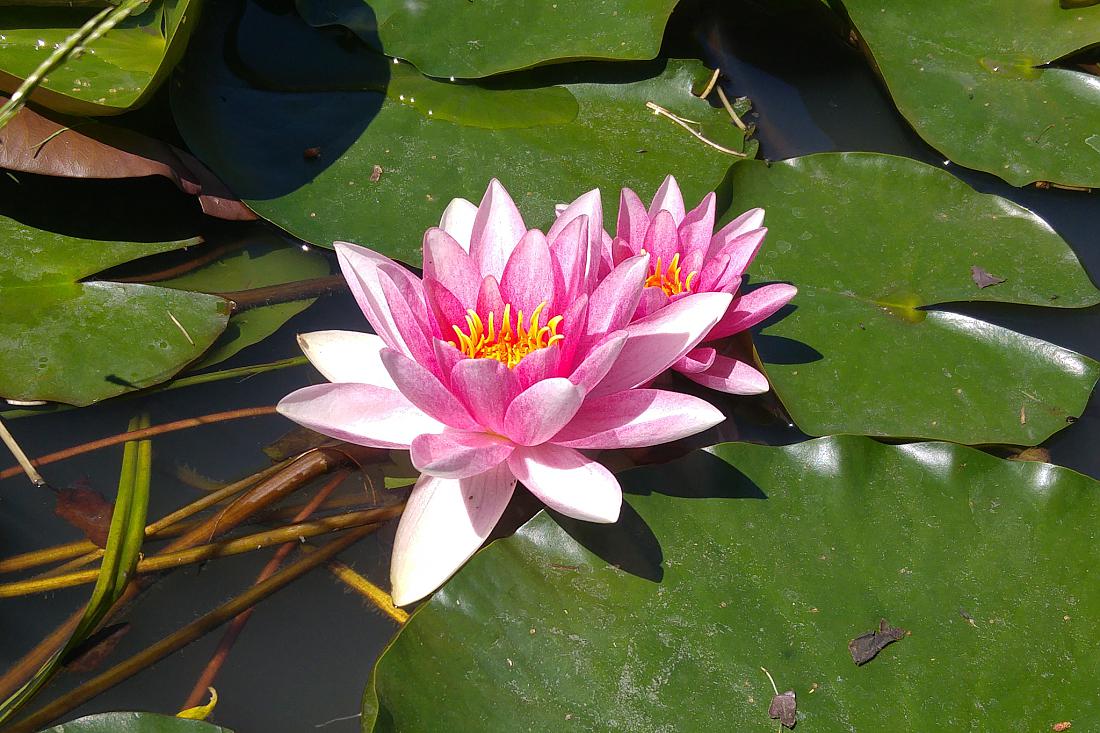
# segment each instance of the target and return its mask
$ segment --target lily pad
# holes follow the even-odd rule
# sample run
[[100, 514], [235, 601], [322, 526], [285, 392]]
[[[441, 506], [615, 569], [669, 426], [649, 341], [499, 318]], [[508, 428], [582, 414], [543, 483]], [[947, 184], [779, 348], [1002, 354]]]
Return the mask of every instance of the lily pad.
[[[1037, 444], [1080, 415], [1100, 374], [1100, 365], [1085, 356], [969, 317], [928, 307], [950, 302], [987, 301], [1059, 308], [1091, 306], [1100, 302], [1100, 294], [1067, 244], [1035, 214], [1004, 199], [978, 193], [944, 171], [907, 159], [871, 153], [826, 153], [768, 165], [752, 161], [732, 168], [734, 203], [726, 217], [751, 207], [764, 206], [769, 235], [750, 272], [758, 279], [791, 281], [800, 289], [791, 306], [754, 339], [773, 387], [800, 428], [813, 436], [840, 433], [943, 439], [972, 444]], [[979, 266], [1005, 279], [995, 287], [980, 288], [972, 278], [971, 266]]]
[[[838, 436], [780, 448], [746, 444], [724, 444], [664, 466], [634, 470], [620, 477], [629, 494], [620, 523], [607, 527], [538, 515], [515, 534], [483, 550], [410, 619], [380, 659], [364, 694], [364, 731], [481, 731], [544, 730], [652, 731], [777, 730], [767, 713], [774, 689], [760, 667], [798, 698], [798, 728], [823, 733], [857, 731], [1048, 730], [1053, 722], [1068, 719], [1087, 730], [1100, 724], [1100, 699], [1094, 694], [1100, 659], [1094, 632], [1100, 600], [1090, 581], [1099, 560], [1100, 484], [1065, 468], [1005, 461], [963, 446], [941, 443], [888, 446], [864, 437]], [[854, 666], [847, 643], [885, 618], [911, 633], [863, 666]]]
[[[719, 184], [734, 157], [709, 146], [669, 119], [645, 106], [650, 101], [696, 123], [711, 141], [752, 156], [756, 150], [721, 110], [692, 95], [692, 85], [710, 75], [699, 62], [674, 60], [637, 64], [578, 64], [544, 69], [484, 85], [441, 82], [422, 77], [406, 64], [395, 64], [362, 45], [310, 27], [293, 15], [278, 16], [249, 3], [240, 25], [238, 55], [254, 85], [233, 72], [222, 53], [230, 8], [213, 6], [192, 44], [192, 52], [172, 88], [173, 113], [189, 147], [259, 214], [303, 239], [326, 247], [341, 239], [361, 243], [406, 261], [419, 261], [423, 231], [436, 223], [451, 197], [479, 198], [491, 177], [499, 177], [534, 225], [550, 223], [554, 206], [597, 186], [613, 192], [623, 185], [654, 191], [668, 172], [692, 173], [685, 193], [699, 196]], [[279, 54], [253, 52], [256, 38], [284, 51]]]
[[195, 245], [198, 240], [151, 243], [125, 243], [85, 240], [36, 229], [0, 216], [0, 354], [0, 397], [24, 401], [51, 400], [80, 406], [166, 380], [204, 352], [226, 328], [229, 302], [215, 296], [134, 283], [82, 282], [83, 278], [133, 259]]
[[467, 0], [444, 0], [433, 2], [429, 10], [421, 5], [400, 0], [298, 0], [297, 8], [311, 24], [321, 26], [338, 24], [347, 27], [377, 50], [410, 61], [428, 76], [474, 78], [529, 68], [541, 64], [579, 59], [646, 60], [656, 57], [660, 49], [664, 27], [678, 0], [632, 0], [628, 2], [593, 2], [589, 0], [533, 0], [519, 4], [502, 0], [471, 2]]
[[939, 3], [922, 0], [831, 0], [848, 14], [902, 115], [928, 143], [959, 164], [991, 173], [1019, 187], [1038, 180], [1074, 186], [1100, 187], [1100, 78], [1062, 61], [1073, 53], [1100, 43], [1100, 7], [1068, 7], [1052, 0], [981, 0]]
[[[244, 249], [233, 252], [198, 270], [157, 284], [168, 288], [211, 293], [225, 293], [283, 284], [328, 275], [330, 271], [328, 259], [319, 252], [288, 244], [279, 237], [267, 235], [256, 238]], [[271, 336], [287, 321], [310, 306], [315, 298], [251, 308], [232, 315], [224, 332], [211, 349], [194, 365], [195, 369], [206, 368], [229, 358], [241, 350]]]
[[144, 712], [112, 712], [87, 716], [49, 728], [40, 733], [233, 733], [227, 729], [197, 720], [190, 720]]
[[[145, 103], [182, 56], [202, 5], [199, 0], [155, 0], [142, 13], [126, 18], [113, 29], [87, 47], [83, 54], [52, 71], [29, 99], [61, 113], [83, 115], [109, 115], [121, 113]], [[98, 12], [100, 8], [76, 7], [6, 7], [0, 27], [0, 89], [10, 94], [66, 38]]]

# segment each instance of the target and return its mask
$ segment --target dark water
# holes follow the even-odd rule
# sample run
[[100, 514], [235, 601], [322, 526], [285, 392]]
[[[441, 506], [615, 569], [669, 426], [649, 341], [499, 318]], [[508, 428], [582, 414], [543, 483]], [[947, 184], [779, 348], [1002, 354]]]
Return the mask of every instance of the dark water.
[[[944, 167], [980, 191], [999, 194], [1037, 211], [1071, 244], [1095, 280], [1100, 274], [1100, 248], [1094, 223], [1100, 218], [1100, 196], [1012, 188], [992, 177], [947, 164], [901, 120], [861, 56], [820, 29], [800, 29], [790, 17], [748, 13], [737, 3], [734, 11], [687, 5], [676, 12], [667, 44], [676, 54], [699, 56], [727, 73], [726, 92], [752, 97], [762, 156], [774, 160], [827, 150], [871, 150], [903, 155]], [[374, 660], [395, 630], [395, 624], [321, 572], [314, 573], [260, 605], [216, 684], [221, 698], [214, 720], [239, 732], [358, 731], [359, 699]], [[77, 183], [20, 176], [18, 185], [0, 176], [0, 209], [43, 227], [88, 236], [123, 239], [169, 239], [201, 232], [214, 242], [248, 235], [257, 225], [231, 226], [202, 219], [193, 203], [165, 182]], [[320, 378], [306, 366], [235, 381], [224, 382], [10, 423], [28, 453], [36, 456], [123, 430], [136, 411], [148, 411], [154, 424], [214, 411], [271, 404], [290, 391]], [[223, 423], [157, 438], [150, 517], [158, 517], [202, 494], [179, 478], [180, 468], [189, 467], [215, 481], [232, 481], [269, 464], [261, 449], [292, 426], [278, 416]], [[133, 625], [108, 665], [133, 654], [250, 585], [269, 553], [253, 553], [175, 572], [154, 586], [127, 614]], [[115, 709], [175, 711], [182, 703], [221, 635], [216, 632], [94, 700], [76, 714]], [[0, 482], [0, 557], [75, 538], [75, 531], [52, 515], [52, 496], [20, 478]], [[1069, 312], [982, 303], [951, 308], [1100, 358], [1100, 308]], [[87, 598], [87, 587], [0, 603], [0, 665], [18, 657]], [[331, 296], [290, 321], [277, 335], [218, 368], [265, 362], [298, 354], [294, 333], [329, 328], [361, 329], [365, 326], [350, 296]], [[1100, 401], [1094, 397], [1082, 419], [1049, 441], [1054, 461], [1100, 478]], [[767, 400], [722, 401], [734, 418], [716, 436], [786, 443], [805, 437], [776, 418]], [[62, 487], [84, 478], [109, 496], [115, 489], [122, 447], [51, 465], [45, 473], [51, 483]], [[385, 587], [392, 526], [354, 547], [342, 559]], [[142, 127], [165, 124], [162, 99], [138, 119]], [[84, 678], [66, 673], [47, 695], [74, 687]], [[349, 491], [364, 490], [352, 480]]]

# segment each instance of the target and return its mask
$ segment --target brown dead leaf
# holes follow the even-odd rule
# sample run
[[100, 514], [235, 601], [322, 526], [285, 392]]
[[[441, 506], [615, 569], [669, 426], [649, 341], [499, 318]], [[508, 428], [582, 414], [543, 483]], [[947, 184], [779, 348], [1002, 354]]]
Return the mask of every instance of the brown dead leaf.
[[106, 547], [112, 513], [114, 506], [104, 498], [102, 494], [92, 489], [86, 480], [81, 480], [67, 488], [57, 491], [54, 514], [81, 531], [87, 539], [102, 548]]
[[796, 698], [794, 690], [789, 690], [780, 694], [776, 694], [772, 699], [769, 709], [769, 717], [780, 721], [781, 725], [789, 729], [793, 729], [796, 724]]
[[886, 646], [903, 638], [908, 632], [904, 629], [894, 627], [885, 619], [880, 619], [878, 630], [865, 633], [851, 640], [848, 645], [852, 658], [856, 665], [862, 665], [874, 658]]
[[[207, 215], [230, 220], [254, 220], [259, 218], [232, 194], [210, 171], [191, 155], [164, 142], [127, 130], [80, 118], [70, 118], [23, 108], [0, 132], [0, 168], [37, 174], [69, 178], [114, 179], [160, 176], [172, 181], [181, 191], [198, 197], [201, 208]], [[0, 95], [0, 104], [8, 99]]]
[[975, 265], [970, 268], [972, 279], [978, 287], [980, 289], [1000, 284], [1006, 282], [1005, 278], [994, 275], [988, 272], [981, 267]]
[[1061, 733], [1068, 730], [1072, 729], [1072, 723], [1069, 721], [1063, 721], [1053, 725], [1051, 729], [1057, 733]]
[[1025, 449], [1014, 455], [1009, 456], [1009, 460], [1029, 462], [1034, 462], [1051, 463], [1052, 459], [1050, 451], [1042, 447], [1031, 447]]

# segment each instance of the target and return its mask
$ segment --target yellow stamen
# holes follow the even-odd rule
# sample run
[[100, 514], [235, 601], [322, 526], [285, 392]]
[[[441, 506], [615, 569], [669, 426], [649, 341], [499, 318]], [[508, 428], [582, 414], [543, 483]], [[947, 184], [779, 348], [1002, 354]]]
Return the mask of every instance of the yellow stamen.
[[540, 317], [548, 303], [544, 302], [539, 304], [529, 318], [525, 319], [523, 312], [519, 311], [513, 322], [511, 304], [505, 304], [499, 326], [495, 323], [494, 312], [489, 313], [487, 330], [480, 316], [473, 310], [467, 310], [465, 333], [459, 325], [451, 325], [457, 339], [449, 343], [470, 358], [494, 358], [512, 369], [525, 357], [532, 352], [560, 343], [565, 337], [557, 331], [563, 320], [561, 315], [552, 318], [544, 325], [540, 325]]
[[679, 260], [680, 256], [677, 252], [666, 269], [662, 269], [662, 259], [658, 258], [651, 274], [645, 279], [644, 287], [659, 287], [670, 297], [684, 293], [690, 293], [692, 282], [698, 273], [695, 271], [689, 272], [684, 280]]

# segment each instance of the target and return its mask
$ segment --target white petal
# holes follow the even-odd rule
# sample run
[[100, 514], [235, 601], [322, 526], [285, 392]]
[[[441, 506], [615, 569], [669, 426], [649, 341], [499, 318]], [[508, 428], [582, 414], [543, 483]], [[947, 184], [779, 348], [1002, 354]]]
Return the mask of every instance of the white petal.
[[472, 228], [477, 214], [477, 206], [464, 198], [455, 198], [448, 204], [441, 218], [439, 226], [461, 245], [464, 250], [469, 254]]
[[504, 464], [484, 473], [465, 479], [443, 479], [424, 475], [417, 481], [400, 521], [394, 542], [391, 566], [392, 597], [396, 606], [406, 605], [427, 596], [441, 585], [476, 552], [498, 521], [513, 494], [516, 481]]
[[298, 342], [303, 352], [313, 365], [325, 378], [334, 383], [359, 383], [370, 384], [392, 390], [398, 389], [380, 360], [379, 352], [387, 345], [377, 334], [350, 331], [329, 330], [298, 334]]
[[616, 522], [621, 509], [622, 497], [621, 487], [608, 469], [573, 449], [547, 443], [539, 446], [517, 448], [508, 459], [508, 465], [513, 473], [530, 491], [550, 508], [577, 519], [603, 523]]

